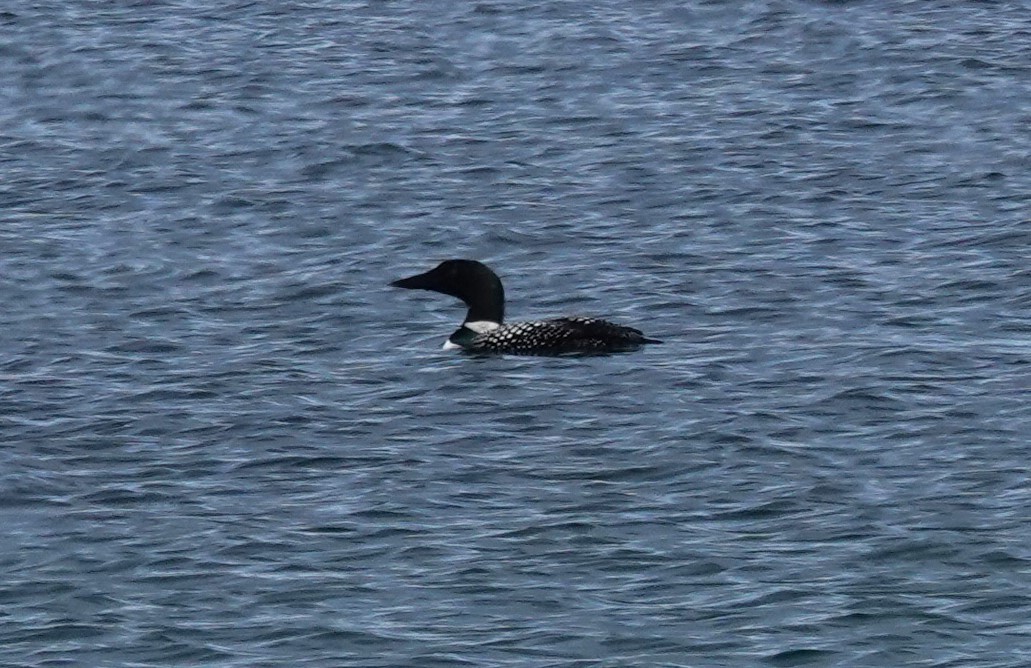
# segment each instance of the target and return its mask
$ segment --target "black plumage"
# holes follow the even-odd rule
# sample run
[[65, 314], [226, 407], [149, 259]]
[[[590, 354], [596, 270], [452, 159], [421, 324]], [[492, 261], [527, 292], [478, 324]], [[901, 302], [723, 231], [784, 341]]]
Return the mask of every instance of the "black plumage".
[[587, 352], [615, 352], [634, 349], [645, 343], [659, 343], [659, 341], [645, 337], [640, 330], [612, 323], [599, 318], [579, 317], [564, 317], [552, 319], [505, 324], [470, 339], [463, 347], [470, 351], [533, 354]]
[[474, 260], [447, 260], [428, 272], [393, 282], [394, 287], [429, 290], [458, 297], [470, 308], [462, 326], [449, 337], [447, 347], [459, 347], [471, 352], [550, 355], [572, 353], [603, 353], [633, 350], [643, 345], [662, 342], [647, 337], [639, 330], [592, 317], [569, 317], [504, 324], [504, 292], [500, 278], [485, 265]]

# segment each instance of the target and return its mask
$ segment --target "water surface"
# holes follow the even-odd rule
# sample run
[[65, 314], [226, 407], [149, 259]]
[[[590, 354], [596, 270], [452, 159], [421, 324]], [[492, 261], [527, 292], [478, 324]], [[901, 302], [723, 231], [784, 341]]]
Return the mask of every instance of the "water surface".
[[[0, 553], [0, 664], [15, 666], [1026, 666], [1031, 660], [1031, 496], [1027, 473], [1031, 222], [1029, 216], [1031, 14], [1022, 3], [744, 3], [310, 2], [292, 7], [183, 1], [164, 3], [38, 3], [4, 10], [0, 104], [0, 515], [5, 537]], [[462, 357], [439, 349], [464, 313], [449, 297], [389, 289], [386, 284], [453, 256], [482, 259], [504, 277], [510, 318], [581, 314], [611, 317], [667, 342], [633, 354], [585, 358]]]

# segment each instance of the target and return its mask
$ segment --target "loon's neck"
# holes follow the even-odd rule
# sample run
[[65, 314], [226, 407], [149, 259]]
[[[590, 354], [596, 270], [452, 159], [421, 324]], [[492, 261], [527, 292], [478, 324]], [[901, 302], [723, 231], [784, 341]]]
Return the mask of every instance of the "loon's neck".
[[473, 299], [464, 300], [469, 307], [463, 323], [463, 327], [473, 325], [472, 329], [484, 329], [475, 327], [476, 324], [487, 323], [486, 328], [492, 328], [502, 324], [504, 316], [503, 294], [498, 298], [485, 298], [481, 300]]
[[472, 345], [478, 337], [500, 328], [501, 324], [497, 322], [484, 320], [470, 320], [467, 318], [463, 323], [449, 338], [444, 347], [445, 350], [466, 347]]
[[499, 277], [487, 267], [478, 262], [465, 265], [454, 277], [453, 291], [448, 293], [460, 298], [469, 308], [463, 324], [480, 322], [502, 324], [504, 319], [504, 307], [505, 297], [503, 285]]

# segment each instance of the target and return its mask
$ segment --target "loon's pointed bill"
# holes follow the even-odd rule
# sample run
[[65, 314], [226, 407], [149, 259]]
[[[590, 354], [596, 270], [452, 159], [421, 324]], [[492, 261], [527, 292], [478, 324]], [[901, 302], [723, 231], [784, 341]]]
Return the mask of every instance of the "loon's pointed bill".
[[475, 260], [454, 259], [445, 261], [430, 271], [392, 282], [391, 286], [409, 289], [429, 290], [456, 297], [466, 304], [468, 312], [461, 326], [449, 338], [444, 347], [450, 349], [460, 348], [472, 352], [507, 353], [549, 355], [569, 353], [604, 353], [634, 350], [645, 344], [662, 343], [658, 340], [646, 337], [640, 330], [596, 318], [568, 317], [504, 324], [504, 290], [500, 279], [489, 267]]

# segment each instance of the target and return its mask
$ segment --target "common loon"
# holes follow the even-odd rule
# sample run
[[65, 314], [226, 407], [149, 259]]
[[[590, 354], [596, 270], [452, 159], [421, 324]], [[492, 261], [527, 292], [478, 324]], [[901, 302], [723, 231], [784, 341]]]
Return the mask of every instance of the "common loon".
[[450, 336], [443, 348], [480, 352], [550, 355], [568, 353], [601, 353], [633, 350], [644, 344], [662, 342], [645, 336], [641, 331], [596, 318], [570, 317], [504, 324], [504, 291], [500, 279], [489, 267], [475, 260], [455, 259], [445, 261], [430, 271], [392, 282], [391, 286], [410, 289], [430, 290], [460, 298], [469, 308], [461, 327]]

